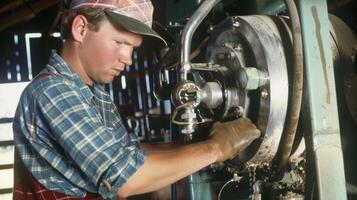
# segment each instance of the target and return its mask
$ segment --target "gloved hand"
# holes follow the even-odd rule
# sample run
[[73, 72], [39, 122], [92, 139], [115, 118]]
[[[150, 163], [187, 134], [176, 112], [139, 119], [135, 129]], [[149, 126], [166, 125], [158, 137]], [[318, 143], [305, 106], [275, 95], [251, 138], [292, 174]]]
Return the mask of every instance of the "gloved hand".
[[219, 148], [220, 153], [218, 157], [217, 162], [221, 162], [228, 159], [232, 159], [240, 153], [244, 149], [249, 146], [252, 141], [260, 137], [260, 131], [256, 127], [249, 119], [243, 117], [236, 120], [228, 122], [222, 123], [217, 121], [213, 126], [211, 130], [211, 134], [207, 142], [211, 143]]

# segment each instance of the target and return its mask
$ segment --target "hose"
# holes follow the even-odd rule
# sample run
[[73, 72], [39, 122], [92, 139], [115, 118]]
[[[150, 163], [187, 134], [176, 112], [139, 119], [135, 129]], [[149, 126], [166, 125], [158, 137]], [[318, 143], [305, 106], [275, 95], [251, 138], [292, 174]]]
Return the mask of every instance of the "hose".
[[303, 53], [302, 44], [301, 27], [298, 12], [294, 0], [283, 0], [286, 6], [291, 20], [291, 27], [293, 39], [294, 57], [294, 70], [293, 83], [291, 103], [291, 107], [290, 111], [288, 115], [286, 127], [285, 132], [282, 136], [280, 144], [280, 148], [274, 163], [278, 174], [281, 174], [289, 161], [296, 133], [302, 102], [303, 84]]

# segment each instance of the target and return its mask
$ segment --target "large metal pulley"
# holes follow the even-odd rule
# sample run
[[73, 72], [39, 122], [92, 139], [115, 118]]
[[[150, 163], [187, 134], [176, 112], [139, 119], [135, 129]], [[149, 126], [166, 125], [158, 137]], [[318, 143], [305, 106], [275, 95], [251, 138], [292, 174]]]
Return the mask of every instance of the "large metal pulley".
[[255, 16], [239, 17], [235, 16], [227, 19], [220, 23], [213, 31], [211, 36], [206, 58], [208, 63], [218, 64], [222, 66], [221, 81], [225, 101], [221, 107], [221, 118], [224, 119], [229, 113], [233, 109], [238, 107], [243, 109], [244, 115], [248, 116], [257, 126], [263, 133], [261, 139], [256, 141], [237, 157], [232, 162], [239, 164], [246, 162], [270, 162], [274, 157], [277, 152], [284, 125], [288, 104], [289, 90], [287, 64], [281, 32], [274, 21], [283, 21], [276, 17], [273, 19], [267, 16]]

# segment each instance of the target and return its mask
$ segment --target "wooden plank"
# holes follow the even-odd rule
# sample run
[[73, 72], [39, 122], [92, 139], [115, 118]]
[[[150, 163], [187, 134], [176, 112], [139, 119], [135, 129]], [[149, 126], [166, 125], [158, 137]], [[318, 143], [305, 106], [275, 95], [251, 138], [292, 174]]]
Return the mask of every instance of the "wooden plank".
[[0, 118], [0, 124], [7, 123], [11, 123], [13, 119], [14, 118]]
[[32, 3], [27, 7], [20, 9], [7, 17], [4, 17], [4, 18], [0, 20], [0, 31], [2, 31], [7, 28], [17, 24], [17, 23], [28, 20], [34, 17], [35, 17], [35, 13], [38, 13], [54, 5], [59, 1], [57, 0], [43, 0], [39, 1], [36, 1]]
[[0, 194], [12, 193], [10, 192], [12, 192], [12, 188], [2, 188], [4, 189], [0, 189]]
[[0, 13], [2, 13], [8, 11], [17, 7], [21, 5], [25, 2], [27, 1], [24, 0], [13, 0], [8, 3], [4, 5], [0, 6]]
[[9, 169], [10, 169], [14, 168], [14, 164], [7, 164], [5, 165], [0, 165], [0, 170]]
[[0, 147], [3, 146], [9, 146], [14, 145], [14, 142], [12, 141], [0, 141]]

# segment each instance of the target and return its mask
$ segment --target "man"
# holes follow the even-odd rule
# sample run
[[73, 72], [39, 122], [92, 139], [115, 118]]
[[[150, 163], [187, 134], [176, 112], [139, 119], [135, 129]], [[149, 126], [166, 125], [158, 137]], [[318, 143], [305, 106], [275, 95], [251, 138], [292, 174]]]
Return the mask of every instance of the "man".
[[132, 65], [132, 49], [141, 45], [144, 36], [154, 37], [161, 41], [163, 39], [150, 28], [153, 9], [150, 0], [123, 0], [119, 1], [97, 0], [74, 0], [68, 4], [62, 20], [62, 35], [66, 38], [60, 55], [53, 53], [46, 68], [36, 77], [23, 92], [16, 113], [13, 125], [16, 150], [14, 199], [121, 199], [132, 195], [154, 191], [170, 184], [211, 164], [232, 158], [259, 136], [260, 132], [247, 119], [215, 124], [210, 138], [204, 142], [188, 145], [169, 151], [143, 150], [136, 136], [128, 133], [123, 125], [117, 109], [101, 84], [109, 83], [123, 70], [125, 65]]

